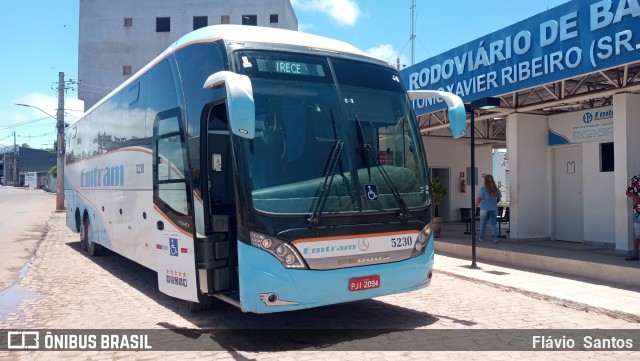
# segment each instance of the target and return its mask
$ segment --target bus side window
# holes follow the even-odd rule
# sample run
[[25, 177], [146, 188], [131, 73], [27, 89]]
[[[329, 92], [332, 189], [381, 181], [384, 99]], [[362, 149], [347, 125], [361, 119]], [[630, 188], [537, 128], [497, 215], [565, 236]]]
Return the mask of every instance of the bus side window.
[[180, 124], [179, 109], [178, 108], [159, 113], [155, 122], [156, 144], [156, 164], [154, 171], [157, 184], [157, 198], [173, 210], [184, 215], [189, 215], [189, 205], [187, 197], [187, 192], [185, 160], [185, 146], [180, 128]]

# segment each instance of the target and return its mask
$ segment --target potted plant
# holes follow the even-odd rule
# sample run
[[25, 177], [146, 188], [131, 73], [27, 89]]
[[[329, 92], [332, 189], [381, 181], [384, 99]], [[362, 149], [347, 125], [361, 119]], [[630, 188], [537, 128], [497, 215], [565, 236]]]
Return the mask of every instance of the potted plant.
[[443, 222], [443, 218], [439, 216], [438, 207], [447, 193], [447, 191], [439, 177], [434, 177], [431, 182], [431, 196], [432, 204], [434, 211], [434, 216], [432, 220], [433, 229], [434, 233], [434, 237], [440, 237], [441, 226]]

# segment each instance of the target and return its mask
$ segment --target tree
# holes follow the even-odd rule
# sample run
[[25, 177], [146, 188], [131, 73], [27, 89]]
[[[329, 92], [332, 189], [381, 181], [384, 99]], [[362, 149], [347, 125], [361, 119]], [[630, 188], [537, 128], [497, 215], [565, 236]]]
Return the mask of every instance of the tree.
[[20, 146], [23, 148], [32, 148], [26, 143], [24, 143]]
[[54, 177], [57, 177], [57, 166], [53, 166], [48, 173]]

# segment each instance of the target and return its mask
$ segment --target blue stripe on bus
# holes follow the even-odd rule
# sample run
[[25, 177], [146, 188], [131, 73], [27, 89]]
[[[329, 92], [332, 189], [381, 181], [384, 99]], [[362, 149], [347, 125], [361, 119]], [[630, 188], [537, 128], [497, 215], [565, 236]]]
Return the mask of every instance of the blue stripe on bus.
[[[240, 299], [244, 312], [268, 313], [295, 310], [365, 299], [386, 295], [415, 290], [428, 286], [431, 282], [423, 282], [433, 267], [434, 243], [432, 238], [428, 243], [424, 255], [403, 261], [384, 264], [329, 270], [301, 270], [287, 269], [273, 256], [255, 247], [238, 241], [238, 249], [240, 286]], [[380, 288], [349, 292], [349, 278], [380, 275]], [[291, 305], [267, 306], [260, 298], [260, 294], [270, 294], [275, 292], [280, 300], [300, 303]]]

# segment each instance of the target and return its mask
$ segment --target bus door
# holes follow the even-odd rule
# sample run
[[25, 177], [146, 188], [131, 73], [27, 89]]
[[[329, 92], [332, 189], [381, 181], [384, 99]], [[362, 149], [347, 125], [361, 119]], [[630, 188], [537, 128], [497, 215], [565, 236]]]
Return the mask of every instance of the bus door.
[[195, 262], [195, 253], [193, 237], [193, 218], [191, 212], [191, 197], [188, 197], [187, 160], [184, 133], [181, 120], [179, 107], [159, 113], [154, 120], [153, 156], [153, 193], [155, 224], [156, 228], [153, 243], [159, 287], [160, 291], [171, 296], [189, 301], [198, 302], [198, 293]]
[[[198, 240], [200, 250], [198, 264], [200, 271], [201, 290], [205, 293], [233, 292], [238, 290], [237, 271], [237, 246], [235, 190], [233, 174], [233, 160], [230, 133], [227, 121], [227, 111], [225, 102], [212, 107], [208, 113], [207, 125], [202, 129], [206, 131], [206, 179], [206, 199], [203, 204], [207, 209], [208, 219], [207, 236]], [[203, 278], [206, 273], [206, 283]]]

